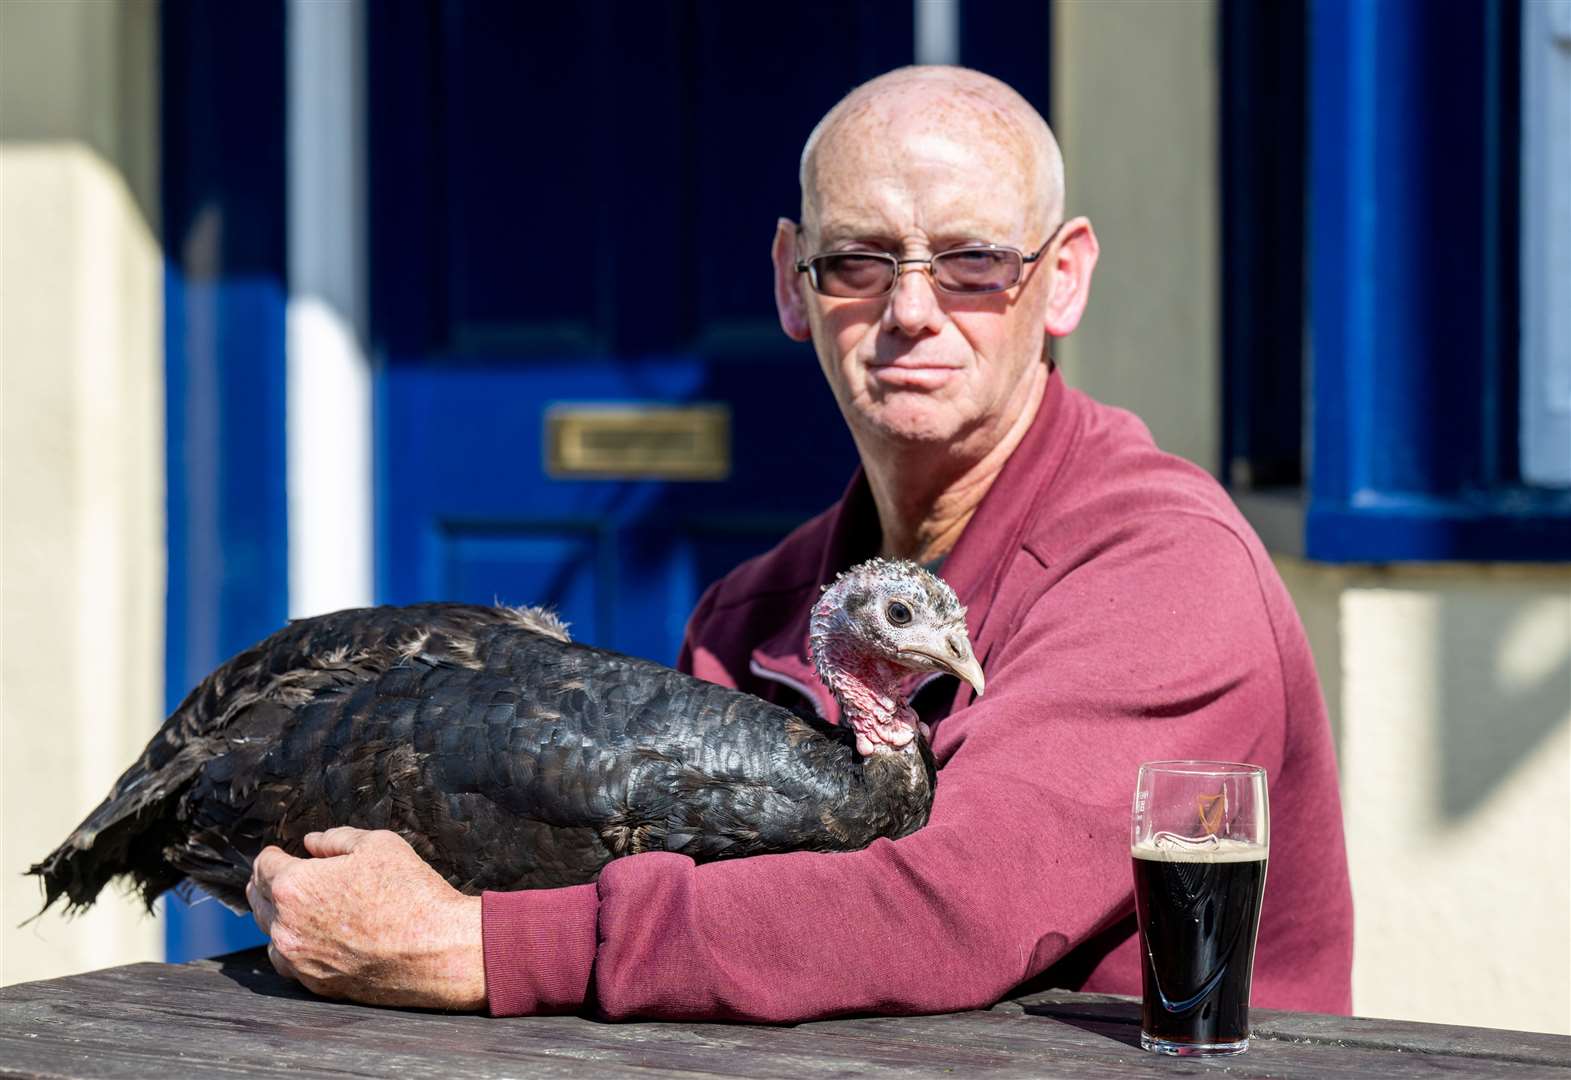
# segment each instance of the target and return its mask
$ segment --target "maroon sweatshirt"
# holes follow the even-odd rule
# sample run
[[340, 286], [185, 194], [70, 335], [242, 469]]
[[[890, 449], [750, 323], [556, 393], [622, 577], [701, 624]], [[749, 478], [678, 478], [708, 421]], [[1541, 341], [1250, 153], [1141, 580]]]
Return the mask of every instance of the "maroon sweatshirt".
[[[595, 1008], [604, 1016], [798, 1021], [855, 1012], [918, 1013], [986, 1007], [1024, 982], [1137, 995], [1140, 991], [1129, 847], [1130, 809], [1139, 762], [1187, 757], [1257, 763], [1268, 769], [1272, 844], [1252, 995], [1257, 1006], [1343, 1013], [1349, 1012], [1352, 912], [1332, 738], [1310, 654], [1291, 601], [1259, 541], [1209, 474], [1156, 448], [1139, 420], [1066, 387], [1055, 373], [1035, 421], [941, 568], [961, 599], [988, 688], [983, 699], [947, 676], [917, 693], [939, 769], [930, 823], [912, 835], [852, 853], [795, 853], [697, 865], [685, 856], [654, 852], [612, 861], [594, 885], [483, 895], [483, 935], [489, 1008], [496, 1016]], [[838, 715], [807, 659], [808, 609], [837, 571], [877, 552], [880, 533], [868, 486], [859, 472], [841, 502], [709, 588], [692, 617], [680, 665], [701, 677], [790, 705], [805, 696], [826, 717]]]

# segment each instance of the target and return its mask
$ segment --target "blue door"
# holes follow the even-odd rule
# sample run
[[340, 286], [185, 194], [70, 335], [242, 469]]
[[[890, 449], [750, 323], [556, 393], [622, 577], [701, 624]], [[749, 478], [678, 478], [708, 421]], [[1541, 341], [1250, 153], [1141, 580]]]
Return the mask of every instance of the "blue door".
[[[581, 640], [672, 662], [686, 618], [703, 586], [836, 498], [854, 465], [854, 449], [809, 348], [787, 341], [775, 323], [769, 248], [777, 217], [797, 217], [796, 156], [815, 119], [851, 84], [911, 59], [910, 5], [891, 23], [886, 5], [829, 4], [811, 39], [743, 5], [450, 5], [387, 10], [371, 27], [372, 316], [377, 363], [378, 592], [387, 603], [433, 598], [554, 604]], [[730, 434], [718, 478], [641, 477], [636, 467], [582, 475], [548, 467], [550, 422], [610, 403], [643, 411], [698, 404]], [[640, 453], [635, 430], [622, 456], [636, 466]]]

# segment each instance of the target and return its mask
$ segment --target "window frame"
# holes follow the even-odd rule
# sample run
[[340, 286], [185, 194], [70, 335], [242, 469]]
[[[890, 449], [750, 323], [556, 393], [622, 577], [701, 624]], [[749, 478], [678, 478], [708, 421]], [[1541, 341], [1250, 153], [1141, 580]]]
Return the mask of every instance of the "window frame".
[[[1571, 492], [1523, 483], [1519, 460], [1518, 232], [1520, 169], [1520, 2], [1475, 2], [1437, 19], [1422, 2], [1318, 0], [1303, 6], [1303, 34], [1242, 0], [1228, 0], [1221, 10], [1223, 54], [1224, 291], [1225, 475], [1239, 504], [1272, 550], [1323, 562], [1556, 561], [1571, 559]], [[1303, 229], [1297, 251], [1270, 222], [1297, 207], [1290, 190], [1261, 199], [1259, 146], [1273, 131], [1279, 139], [1303, 138]], [[1299, 396], [1261, 392], [1287, 365], [1301, 376]], [[1266, 320], [1286, 320], [1304, 329], [1301, 349], [1268, 334]], [[1295, 48], [1303, 48], [1302, 100], [1281, 79]], [[1280, 458], [1298, 433], [1298, 484]], [[1240, 121], [1241, 96], [1269, 116]], [[1302, 272], [1302, 303], [1294, 306], [1291, 282]]]

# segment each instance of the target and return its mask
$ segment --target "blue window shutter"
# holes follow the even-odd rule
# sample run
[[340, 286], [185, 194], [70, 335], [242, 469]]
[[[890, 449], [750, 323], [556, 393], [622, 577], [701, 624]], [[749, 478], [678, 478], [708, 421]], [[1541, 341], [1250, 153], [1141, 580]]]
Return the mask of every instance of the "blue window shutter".
[[1571, 558], [1571, 493], [1522, 484], [1516, 461], [1518, 86], [1519, 7], [1513, 3], [1448, 5], [1443, 12], [1424, 0], [1312, 0], [1309, 12], [1309, 104], [1308, 236], [1311, 409], [1303, 551], [1309, 558], [1326, 561], [1481, 560], [1560, 560]]

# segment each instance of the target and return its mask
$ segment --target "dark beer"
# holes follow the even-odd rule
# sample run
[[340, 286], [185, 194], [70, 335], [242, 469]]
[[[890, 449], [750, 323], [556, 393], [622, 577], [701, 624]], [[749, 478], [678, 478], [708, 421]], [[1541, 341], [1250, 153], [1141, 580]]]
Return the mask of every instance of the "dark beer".
[[1227, 1046], [1244, 1043], [1249, 1034], [1249, 999], [1253, 958], [1267, 864], [1267, 848], [1224, 841], [1214, 847], [1176, 850], [1148, 842], [1132, 850], [1136, 904], [1141, 943], [1143, 984], [1142, 1033], [1151, 1039], [1186, 1046]]

